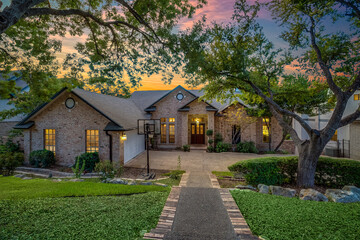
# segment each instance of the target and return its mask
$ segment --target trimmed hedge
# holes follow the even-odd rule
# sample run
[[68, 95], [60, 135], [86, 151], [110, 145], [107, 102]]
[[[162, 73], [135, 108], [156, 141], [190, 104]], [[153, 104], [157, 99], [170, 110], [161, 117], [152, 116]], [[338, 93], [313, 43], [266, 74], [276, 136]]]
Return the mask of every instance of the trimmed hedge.
[[22, 165], [24, 160], [24, 154], [20, 152], [3, 152], [5, 153], [0, 153], [0, 174], [7, 176], [13, 174], [16, 168]]
[[247, 153], [258, 153], [258, 151], [256, 147], [254, 142], [250, 141], [251, 142], [246, 142], [246, 141], [244, 142], [239, 142], [237, 145], [236, 149], [238, 152]]
[[[228, 167], [229, 170], [233, 172], [243, 173], [246, 180], [249, 184], [255, 185], [259, 184], [274, 185], [280, 185], [284, 183], [296, 183], [296, 176], [298, 161], [298, 157], [294, 156], [295, 157], [272, 157], [252, 159], [239, 162]], [[360, 187], [360, 161], [345, 159], [337, 159], [325, 157], [320, 157], [317, 166], [315, 178], [315, 184], [330, 187], [341, 187], [345, 185], [354, 185]]]
[[95, 165], [100, 162], [100, 160], [98, 152], [91, 152], [89, 153], [84, 153], [79, 156], [75, 158], [75, 162], [73, 166], [74, 167], [75, 167], [77, 159], [79, 158], [79, 166], [82, 166], [84, 160], [86, 160], [85, 165], [85, 171], [90, 172], [91, 172], [95, 169]]
[[30, 153], [29, 164], [37, 168], [41, 167], [43, 168], [48, 167], [55, 163], [55, 158], [54, 153], [48, 150], [44, 149], [43, 150], [39, 150], [33, 151]]
[[227, 152], [231, 149], [232, 145], [228, 143], [222, 142], [221, 141], [217, 143], [215, 150], [217, 153], [226, 152]]

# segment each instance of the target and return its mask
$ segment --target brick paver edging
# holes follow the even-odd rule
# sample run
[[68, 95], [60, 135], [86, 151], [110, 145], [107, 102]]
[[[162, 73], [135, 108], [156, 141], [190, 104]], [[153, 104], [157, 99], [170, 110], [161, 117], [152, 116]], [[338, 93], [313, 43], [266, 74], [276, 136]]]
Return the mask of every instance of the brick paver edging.
[[144, 239], [163, 239], [166, 233], [171, 231], [172, 225], [174, 220], [176, 209], [178, 202], [181, 188], [179, 187], [172, 187], [171, 191], [166, 202], [156, 228], [151, 230], [150, 233], [146, 233], [144, 236]]
[[179, 184], [179, 187], [186, 187], [186, 186], [189, 176], [190, 173], [188, 172], [184, 172], [186, 173], [182, 174], [182, 176], [181, 180]]
[[220, 189], [220, 186], [218, 181], [215, 175], [213, 174], [209, 174], [209, 175], [211, 182], [213, 188]]
[[233, 227], [235, 232], [240, 239], [244, 239], [248, 240], [253, 239], [259, 239], [258, 237], [253, 235], [249, 227], [241, 213], [238, 207], [228, 189], [219, 189], [220, 194], [223, 202], [228, 214]]

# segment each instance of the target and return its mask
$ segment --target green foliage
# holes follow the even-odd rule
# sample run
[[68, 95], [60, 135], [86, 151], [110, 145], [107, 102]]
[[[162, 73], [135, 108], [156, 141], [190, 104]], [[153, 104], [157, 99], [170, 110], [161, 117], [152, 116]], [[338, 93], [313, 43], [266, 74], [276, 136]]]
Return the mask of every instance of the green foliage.
[[43, 150], [39, 150], [33, 151], [30, 153], [29, 161], [30, 165], [31, 165], [37, 168], [45, 168], [55, 164], [55, 158], [54, 153], [48, 150], [44, 149]]
[[236, 149], [238, 152], [247, 153], [258, 153], [258, 151], [256, 147], [254, 142], [250, 141], [251, 142], [242, 142], [238, 143]]
[[15, 169], [23, 164], [24, 158], [24, 154], [20, 152], [4, 152], [0, 153], [0, 174], [7, 176], [13, 174]]
[[217, 177], [225, 177], [223, 176], [230, 177], [234, 177], [234, 173], [232, 172], [216, 171], [212, 171], [212, 175], [213, 174]]
[[[85, 167], [85, 171], [90, 172], [91, 172], [94, 170], [96, 163], [99, 163], [100, 161], [99, 155], [98, 152], [93, 152], [89, 153], [84, 153], [77, 157], [76, 158], [75, 160], [79, 159], [79, 163], [81, 167], [84, 160], [86, 162]], [[76, 160], [75, 162], [74, 166], [76, 164]]]
[[231, 150], [232, 145], [229, 143], [227, 143], [219, 141], [216, 145], [215, 151], [218, 153], [223, 152], [227, 152]]
[[280, 239], [285, 240], [300, 239], [307, 240], [320, 239], [324, 240], [343, 239], [357, 239], [360, 234], [359, 222], [360, 212], [360, 203], [342, 204], [330, 202], [328, 203], [312, 201], [305, 201], [294, 198], [289, 198], [259, 193], [251, 191], [242, 191], [236, 190], [231, 192], [233, 197], [251, 230], [255, 235], [260, 236], [264, 239]]
[[221, 134], [220, 133], [216, 133], [214, 137], [214, 141], [215, 145], [215, 147], [218, 143], [223, 141], [223, 138]]
[[209, 137], [213, 135], [213, 130], [212, 129], [208, 129], [206, 132], [206, 135]]
[[86, 159], [85, 158], [83, 162], [82, 160], [82, 164], [80, 169], [80, 159], [78, 156], [77, 159], [75, 163], [75, 165], [76, 166], [72, 167], [72, 170], [75, 176], [75, 178], [81, 178], [81, 175], [84, 171], [86, 163]]
[[183, 144], [182, 150], [185, 152], [190, 152], [190, 145], [186, 145], [188, 144], [184, 145]]
[[[76, 198], [54, 198], [32, 199], [13, 201], [0, 201], [0, 230], [2, 239], [76, 239], [80, 240], [95, 239], [142, 239], [144, 231], [148, 232], [156, 226], [165, 203], [168, 196], [168, 191], [163, 192], [152, 192], [144, 194], [136, 194], [128, 196], [107, 196]], [[118, 184], [105, 184], [95, 183], [92, 185], [105, 185], [114, 187]], [[158, 187], [164, 189], [169, 189], [162, 187]]]
[[183, 173], [185, 173], [185, 171], [181, 170], [175, 170], [171, 171], [168, 175], [171, 179], [178, 180], [180, 180]]
[[[230, 171], [235, 172], [243, 173], [246, 180], [249, 184], [256, 185], [260, 183], [268, 185], [280, 185], [284, 183], [290, 183], [294, 184], [296, 181], [296, 176], [298, 161], [298, 157], [270, 157], [245, 160], [234, 164], [228, 167]], [[327, 187], [342, 187], [345, 185], [351, 185], [360, 186], [360, 175], [358, 174], [360, 171], [360, 162], [355, 160], [320, 157], [317, 165], [315, 179], [315, 185], [319, 185]]]
[[6, 199], [11, 200], [22, 199], [45, 198], [70, 197], [97, 196], [120, 195], [126, 195], [156, 191], [168, 191], [168, 189], [160, 186], [129, 185], [111, 184], [103, 184], [85, 179], [85, 182], [72, 182], [65, 180], [58, 182], [54, 182], [50, 179], [38, 179], [24, 180], [14, 177], [4, 177], [0, 176], [0, 200]]
[[177, 168], [177, 170], [181, 170], [181, 157], [182, 156], [178, 155]]
[[104, 180], [108, 178], [114, 178], [115, 176], [120, 177], [123, 172], [123, 168], [121, 165], [117, 166], [116, 165], [116, 164], [109, 161], [110, 160], [104, 160], [106, 161], [101, 161], [95, 165], [95, 172], [99, 173], [102, 180]]
[[211, 146], [214, 142], [214, 140], [213, 139], [209, 139], [208, 142]]
[[211, 145], [210, 144], [207, 148], [207, 152], [211, 152], [209, 153], [214, 152], [215, 152], [215, 148]]
[[20, 151], [20, 147], [19, 143], [14, 143], [10, 137], [5, 143], [6, 144], [1, 144], [0, 147], [0, 153], [9, 152], [18, 152]]

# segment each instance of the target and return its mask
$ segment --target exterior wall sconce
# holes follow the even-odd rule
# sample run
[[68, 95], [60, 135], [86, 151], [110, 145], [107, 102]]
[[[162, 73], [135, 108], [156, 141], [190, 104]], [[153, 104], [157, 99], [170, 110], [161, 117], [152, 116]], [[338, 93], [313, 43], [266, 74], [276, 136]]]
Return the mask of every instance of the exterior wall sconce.
[[127, 139], [127, 135], [123, 132], [121, 136], [121, 140], [126, 141]]

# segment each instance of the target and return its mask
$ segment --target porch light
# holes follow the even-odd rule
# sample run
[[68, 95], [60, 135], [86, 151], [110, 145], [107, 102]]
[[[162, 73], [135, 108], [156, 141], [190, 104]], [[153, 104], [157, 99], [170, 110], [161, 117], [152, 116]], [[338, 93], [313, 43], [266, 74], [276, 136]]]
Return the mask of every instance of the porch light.
[[125, 133], [122, 133], [121, 138], [121, 140], [126, 141], [127, 139], [127, 137]]

